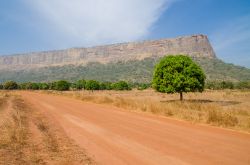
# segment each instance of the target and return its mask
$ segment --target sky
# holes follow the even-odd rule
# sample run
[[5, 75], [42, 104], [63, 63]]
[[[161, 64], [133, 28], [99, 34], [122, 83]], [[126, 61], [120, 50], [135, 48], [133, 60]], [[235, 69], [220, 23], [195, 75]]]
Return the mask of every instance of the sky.
[[0, 0], [0, 55], [5, 55], [30, 52], [63, 49], [75, 47], [86, 47], [107, 44], [155, 39], [168, 38], [197, 34], [203, 34], [207, 35], [213, 47], [218, 58], [226, 62], [250, 68], [250, 0], [69, 0]]

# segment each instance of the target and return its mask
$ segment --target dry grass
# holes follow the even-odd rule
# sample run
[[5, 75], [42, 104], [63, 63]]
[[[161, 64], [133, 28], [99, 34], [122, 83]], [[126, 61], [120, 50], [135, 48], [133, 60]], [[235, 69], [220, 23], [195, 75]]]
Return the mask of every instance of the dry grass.
[[181, 102], [178, 100], [180, 95], [176, 94], [163, 94], [155, 92], [151, 90], [139, 91], [135, 90], [133, 91], [97, 91], [93, 92], [83, 91], [57, 92], [53, 91], [47, 92], [57, 94], [64, 95], [82, 100], [99, 104], [106, 104], [125, 109], [132, 111], [142, 112], [146, 112], [189, 121], [195, 123], [201, 123], [208, 124], [216, 126], [223, 127], [250, 132], [250, 91], [229, 90], [217, 91], [206, 91], [202, 93], [192, 93], [184, 94], [185, 101]]
[[60, 164], [93, 164], [93, 161], [86, 155], [84, 150], [73, 143], [75, 142], [68, 138], [62, 129], [58, 126], [49, 118], [42, 112], [39, 111], [35, 111], [20, 98], [21, 97], [0, 92], [0, 108], [2, 108], [0, 115], [1, 122], [0, 123], [0, 164]]

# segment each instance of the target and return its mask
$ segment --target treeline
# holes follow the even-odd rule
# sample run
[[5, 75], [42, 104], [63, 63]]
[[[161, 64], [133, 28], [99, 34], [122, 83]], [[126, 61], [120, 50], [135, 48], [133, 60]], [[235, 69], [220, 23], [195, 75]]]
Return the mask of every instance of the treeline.
[[25, 90], [56, 90], [60, 91], [75, 90], [103, 90], [131, 90], [132, 88], [136, 88], [140, 90], [146, 89], [150, 87], [150, 84], [129, 83], [124, 81], [112, 82], [101, 82], [94, 80], [86, 80], [82, 79], [72, 83], [64, 80], [57, 81], [46, 83], [37, 83], [33, 82], [19, 83], [12, 81], [8, 81], [2, 84], [0, 84], [0, 89], [13, 90], [18, 90], [16, 89]]
[[[124, 81], [112, 82], [101, 82], [94, 80], [86, 80], [82, 79], [75, 82], [70, 82], [63, 80], [46, 83], [44, 82], [40, 83], [30, 82], [23, 83], [19, 83], [12, 81], [8, 81], [4, 83], [0, 84], [0, 89], [13, 90], [19, 89], [22, 90], [56, 90], [60, 91], [73, 90], [125, 90], [130, 90], [134, 88], [140, 90], [142, 90], [147, 89], [151, 87], [151, 84], [147, 83], [129, 83]], [[250, 89], [250, 81], [239, 82], [221, 81], [208, 81], [210, 82], [206, 82], [205, 87], [207, 89], [215, 90], [230, 89]]]
[[235, 82], [225, 81], [208, 81], [210, 82], [206, 82], [205, 87], [207, 89], [217, 90], [224, 89], [250, 89], [250, 81]]

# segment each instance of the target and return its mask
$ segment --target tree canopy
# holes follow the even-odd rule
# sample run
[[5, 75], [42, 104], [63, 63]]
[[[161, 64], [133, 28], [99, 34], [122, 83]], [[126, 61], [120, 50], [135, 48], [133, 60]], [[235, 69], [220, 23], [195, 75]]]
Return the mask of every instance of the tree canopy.
[[60, 81], [55, 82], [54, 87], [55, 91], [56, 90], [62, 91], [69, 90], [70, 87], [70, 83], [69, 82], [64, 80], [60, 80]]
[[12, 81], [8, 81], [4, 83], [3, 88], [9, 90], [13, 90], [18, 89], [18, 84], [16, 82]]
[[91, 91], [95, 90], [99, 90], [100, 86], [99, 82], [94, 80], [90, 80], [86, 82], [85, 85], [85, 89], [88, 90], [93, 90]]
[[159, 63], [156, 66], [154, 71], [153, 82], [153, 88], [160, 92], [167, 93], [180, 93], [180, 98], [182, 101], [183, 97], [182, 93], [185, 92], [194, 92], [198, 91], [201, 92], [204, 90], [205, 78], [206, 78], [204, 73], [200, 66], [193, 62], [191, 58], [187, 56], [183, 55], [170, 55], [161, 59]]

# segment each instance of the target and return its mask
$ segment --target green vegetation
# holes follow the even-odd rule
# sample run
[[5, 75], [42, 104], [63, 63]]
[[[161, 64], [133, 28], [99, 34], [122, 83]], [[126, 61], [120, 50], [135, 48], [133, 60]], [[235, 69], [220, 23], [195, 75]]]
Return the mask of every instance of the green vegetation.
[[64, 80], [62, 80], [55, 82], [54, 89], [55, 90], [64, 91], [69, 90], [70, 87], [70, 83]]
[[[25, 82], [29, 81], [36, 82], [50, 82], [63, 79], [70, 81], [75, 81], [79, 80], [79, 76], [89, 80], [96, 80], [102, 82], [115, 82], [123, 80], [132, 83], [151, 83], [153, 75], [153, 69], [156, 63], [158, 63], [160, 59], [158, 58], [147, 58], [143, 60], [128, 61], [126, 62], [114, 62], [106, 64], [94, 63], [90, 63], [85, 66], [77, 66], [71, 65], [50, 67], [38, 68], [27, 70], [18, 71], [4, 70], [0, 70], [0, 83], [5, 81], [12, 80], [18, 82]], [[250, 69], [233, 65], [234, 64], [228, 64], [218, 59], [200, 58], [194, 58], [193, 60], [199, 64], [202, 68], [206, 75], [208, 81], [230, 81], [234, 82], [245, 81], [250, 81]]]
[[206, 83], [205, 88], [210, 89], [216, 90], [225, 89], [250, 89], [250, 81], [235, 82], [227, 81], [210, 81]]
[[85, 87], [84, 89], [89, 90], [93, 90], [91, 91], [95, 90], [99, 90], [100, 88], [100, 83], [98, 81], [92, 80], [90, 80], [86, 82]]
[[0, 89], [8, 89], [8, 90], [12, 89], [31, 90], [56, 90], [60, 91], [73, 90], [84, 90], [82, 89], [89, 90], [130, 90], [132, 85], [124, 81], [114, 82], [115, 83], [107, 82], [101, 82], [94, 80], [87, 80], [81, 79], [83, 80], [79, 80], [73, 83], [71, 83], [65, 80], [56, 81], [47, 83], [43, 82], [44, 83], [37, 83], [33, 82], [21, 83], [17, 84], [16, 82], [12, 81], [5, 82], [4, 85], [0, 84]]
[[200, 67], [194, 62], [192, 60], [190, 57], [182, 55], [177, 55], [173, 56], [171, 55], [165, 57], [156, 65], [154, 73], [153, 82], [153, 87], [158, 91], [164, 93], [180, 93], [180, 100], [183, 100], [183, 93], [186, 92], [195, 92], [197, 91], [202, 92], [204, 89], [205, 79], [205, 75]]
[[[26, 89], [33, 90], [37, 89], [44, 90], [56, 90], [56, 81], [63, 80], [70, 81], [70, 90], [78, 90], [85, 89], [86, 80], [95, 80], [99, 82], [99, 90], [111, 90], [113, 82], [124, 81], [129, 82], [129, 88], [137, 88], [139, 91], [151, 87], [151, 81], [153, 77], [153, 69], [160, 60], [159, 58], [145, 58], [147, 59], [122, 62], [114, 62], [106, 64], [94, 63], [90, 63], [85, 66], [77, 66], [71, 65], [50, 67], [38, 68], [27, 70], [18, 71], [4, 70], [0, 70], [0, 84], [10, 80], [16, 81], [19, 84], [18, 89]], [[193, 58], [194, 61], [201, 66], [206, 75], [206, 83], [205, 88], [212, 89], [250, 89], [250, 69], [233, 65], [234, 64], [227, 64], [218, 59], [200, 58]], [[5, 87], [3, 83], [0, 87], [0, 89]], [[79, 77], [84, 77], [84, 79], [79, 80]], [[51, 82], [49, 83], [39, 83], [41, 82]], [[29, 83], [22, 83], [27, 82]]]
[[127, 82], [123, 81], [119, 81], [119, 82], [112, 84], [112, 89], [117, 90], [130, 90], [129, 84]]
[[84, 89], [86, 82], [83, 78], [82, 80], [78, 80], [75, 84], [75, 88], [78, 89]]
[[3, 89], [9, 90], [13, 90], [18, 89], [18, 84], [16, 82], [12, 81], [8, 81], [3, 84]]

